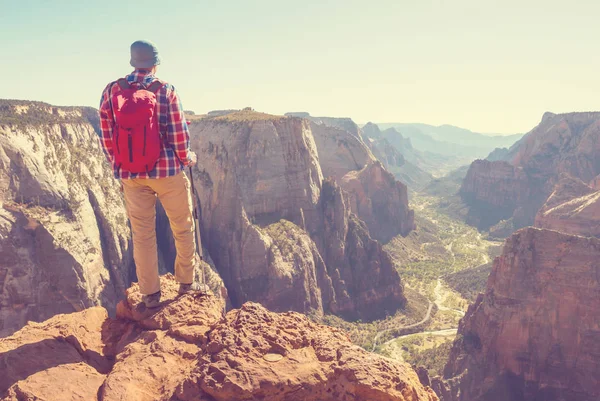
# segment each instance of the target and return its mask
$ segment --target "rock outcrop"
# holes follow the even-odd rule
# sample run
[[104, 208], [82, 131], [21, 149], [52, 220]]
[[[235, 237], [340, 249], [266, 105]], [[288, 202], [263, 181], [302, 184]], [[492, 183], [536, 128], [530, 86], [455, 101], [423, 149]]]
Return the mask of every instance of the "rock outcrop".
[[517, 232], [507, 240], [502, 255], [495, 260], [485, 294], [480, 294], [460, 323], [457, 337], [444, 372], [444, 381], [434, 379], [433, 385], [443, 401], [524, 401], [529, 400], [560, 401], [592, 401], [600, 398], [600, 280], [600, 240], [571, 235], [543, 229], [527, 228]]
[[404, 236], [415, 229], [414, 218], [414, 212], [408, 208], [408, 199], [407, 186], [395, 180], [394, 176], [390, 173], [377, 161], [366, 166], [359, 171], [347, 173], [340, 182], [342, 187], [350, 196], [350, 208], [360, 219], [364, 221], [375, 239], [386, 243], [399, 233]]
[[437, 401], [434, 392], [420, 383], [416, 373], [408, 365], [371, 354], [352, 344], [344, 333], [336, 329], [318, 325], [297, 313], [276, 314], [255, 303], [248, 303], [223, 315], [223, 304], [213, 296], [176, 296], [176, 285], [171, 275], [163, 278], [165, 306], [150, 312], [140, 304], [139, 291], [134, 287], [128, 291], [127, 299], [118, 308], [119, 320], [109, 319], [104, 308], [98, 307], [67, 315], [59, 315], [43, 323], [31, 323], [11, 337], [0, 339], [0, 397], [7, 401], [28, 399], [63, 400], [172, 400], [221, 401], [262, 399], [276, 401], [336, 401], [340, 400], [405, 401]]
[[553, 192], [538, 213], [535, 220], [535, 226], [583, 236], [591, 236], [600, 237], [600, 191], [593, 189], [580, 180], [566, 175], [564, 175], [555, 187]]
[[309, 120], [316, 124], [323, 125], [340, 129], [349, 132], [353, 136], [360, 139], [362, 138], [360, 129], [356, 123], [350, 118], [330, 117], [312, 117], [309, 113], [305, 112], [291, 112], [289, 113], [285, 113], [285, 117], [297, 117]]
[[[553, 190], [563, 172], [588, 183], [600, 174], [600, 113], [581, 113], [559, 114], [545, 113], [541, 123], [502, 155], [502, 161], [488, 162], [477, 161], [473, 163], [461, 189], [463, 200], [470, 206], [469, 221], [482, 229], [486, 229], [503, 219], [507, 220], [512, 218], [514, 226], [518, 228], [532, 224], [537, 213]], [[500, 211], [493, 209], [502, 200], [507, 201]]]
[[130, 283], [132, 267], [129, 227], [119, 188], [99, 146], [96, 130], [99, 124], [96, 110], [86, 108], [60, 108], [37, 102], [11, 101], [0, 101], [0, 336], [8, 335], [23, 326], [28, 320], [42, 321], [58, 313], [72, 312], [96, 305], [102, 305], [113, 312], [117, 301]]
[[534, 215], [530, 211], [539, 209], [545, 199], [544, 195], [535, 194], [527, 175], [522, 168], [514, 166], [504, 161], [497, 161], [477, 160], [470, 166], [459, 192], [463, 200], [470, 208], [467, 218], [467, 223], [474, 225], [483, 230], [488, 229], [502, 220], [512, 219], [514, 215], [521, 217], [518, 226], [532, 225]]
[[[401, 307], [405, 302], [399, 277], [393, 268], [381, 269], [379, 261], [387, 258], [385, 252], [370, 238], [368, 230], [359, 223], [356, 230], [365, 241], [357, 241], [349, 233], [350, 220], [354, 219], [344, 195], [332, 205], [323, 194], [324, 181], [316, 142], [311, 127], [314, 123], [298, 118], [273, 116], [248, 111], [195, 121], [191, 126], [193, 147], [199, 154], [197, 182], [201, 196], [203, 239], [229, 291], [233, 305], [238, 307], [246, 301], [258, 301], [276, 311], [293, 310], [303, 312], [332, 312], [355, 318], [370, 318]], [[345, 168], [355, 169], [357, 165], [336, 164], [327, 164], [332, 172], [339, 168], [333, 176], [343, 174]], [[326, 224], [327, 212], [339, 217], [334, 231]], [[330, 139], [332, 130], [324, 130], [320, 136], [321, 145]], [[338, 250], [329, 252], [335, 244]], [[363, 253], [363, 246], [370, 251]]]
[[332, 177], [339, 181], [347, 172], [360, 170], [369, 163], [373, 163], [376, 159], [368, 147], [359, 136], [356, 136], [346, 130], [328, 125], [311, 122], [310, 126], [315, 142], [317, 149], [319, 162], [324, 177]]

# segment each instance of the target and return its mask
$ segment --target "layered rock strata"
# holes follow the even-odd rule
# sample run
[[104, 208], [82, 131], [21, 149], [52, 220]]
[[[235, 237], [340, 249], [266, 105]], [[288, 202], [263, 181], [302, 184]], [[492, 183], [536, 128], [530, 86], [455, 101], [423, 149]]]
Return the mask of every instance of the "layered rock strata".
[[[402, 306], [405, 302], [399, 277], [391, 265], [379, 261], [390, 259], [371, 238], [365, 224], [358, 223], [353, 231], [348, 230], [350, 220], [354, 219], [348, 199], [340, 192], [339, 198], [324, 196], [323, 192], [326, 185], [336, 188], [335, 180], [325, 185], [316, 141], [312, 130], [314, 123], [300, 118], [272, 116], [248, 111], [195, 121], [192, 125], [192, 146], [199, 154], [197, 182], [201, 196], [203, 238], [219, 272], [227, 285], [232, 302], [236, 307], [249, 300], [259, 301], [273, 310], [332, 312], [356, 318], [368, 318]], [[343, 175], [345, 168], [356, 169], [360, 163], [350, 166], [328, 162], [341, 159], [334, 156], [324, 163], [330, 171], [340, 168], [333, 176]], [[317, 126], [322, 130], [318, 136], [321, 144], [326, 143], [332, 130]], [[327, 212], [338, 217], [333, 232], [327, 222]], [[354, 231], [363, 240], [359, 241], [351, 235]], [[373, 157], [363, 150], [367, 160]]]
[[480, 294], [460, 323], [457, 337], [444, 372], [444, 381], [434, 380], [434, 386], [441, 399], [448, 401], [523, 401], [527, 400], [564, 401], [592, 401], [600, 398], [600, 296], [600, 240], [571, 235], [545, 229], [527, 228], [517, 232], [507, 240], [503, 253], [494, 263], [485, 294]]
[[99, 146], [97, 137], [98, 119], [96, 110], [84, 108], [59, 108], [36, 102], [2, 101], [0, 106], [0, 336], [8, 335], [21, 327], [29, 320], [42, 321], [58, 313], [72, 312], [96, 305], [102, 305], [113, 311], [121, 295], [129, 285], [131, 279], [132, 263], [129, 228], [119, 188]]
[[[587, 183], [593, 181], [600, 173], [600, 113], [581, 113], [559, 114], [546, 113], [540, 124], [502, 155], [502, 161], [490, 162], [477, 161], [473, 163], [460, 191], [464, 201], [470, 206], [469, 221], [482, 229], [486, 229], [502, 220], [513, 219], [514, 226], [518, 228], [532, 224], [539, 209], [552, 192], [562, 173], [566, 173]], [[504, 204], [499, 210], [494, 209], [497, 205]]]

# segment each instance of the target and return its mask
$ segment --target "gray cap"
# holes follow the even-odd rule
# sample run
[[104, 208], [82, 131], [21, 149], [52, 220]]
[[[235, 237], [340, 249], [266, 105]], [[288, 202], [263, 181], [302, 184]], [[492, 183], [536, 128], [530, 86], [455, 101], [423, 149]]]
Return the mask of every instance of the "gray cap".
[[160, 65], [160, 59], [158, 56], [158, 50], [154, 44], [148, 41], [142, 40], [138, 40], [131, 45], [131, 58], [130, 63], [132, 67], [139, 68], [151, 68], [156, 65]]

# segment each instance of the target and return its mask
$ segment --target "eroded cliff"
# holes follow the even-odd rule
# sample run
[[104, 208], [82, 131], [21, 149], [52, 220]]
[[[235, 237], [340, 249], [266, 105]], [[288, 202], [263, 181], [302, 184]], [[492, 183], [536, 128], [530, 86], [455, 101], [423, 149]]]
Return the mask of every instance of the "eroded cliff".
[[600, 240], [561, 233], [545, 229], [527, 228], [514, 233], [506, 242], [503, 253], [494, 263], [485, 294], [480, 295], [460, 323], [458, 334], [444, 372], [445, 383], [434, 380], [434, 387], [444, 401], [523, 401], [527, 400], [564, 401], [591, 401], [600, 398], [600, 301]]
[[[401, 307], [405, 302], [398, 274], [393, 267], [380, 269], [380, 261], [388, 256], [371, 237], [367, 228], [359, 222], [355, 230], [347, 230], [354, 218], [345, 195], [340, 190], [337, 198], [323, 195], [325, 185], [336, 186], [335, 182], [324, 184], [318, 148], [313, 131], [314, 123], [301, 118], [272, 116], [250, 111], [243, 111], [219, 117], [197, 120], [191, 126], [193, 147], [199, 154], [197, 181], [202, 199], [202, 223], [205, 243], [228, 288], [233, 304], [237, 306], [249, 300], [260, 301], [273, 310], [332, 312], [356, 318], [370, 318]], [[344, 174], [345, 169], [357, 169], [359, 164], [340, 164], [338, 155], [333, 152], [325, 162], [334, 177]], [[353, 136], [331, 128], [317, 127], [321, 145], [332, 139], [331, 132], [360, 144]], [[337, 216], [334, 233], [327, 226], [327, 213]], [[356, 241], [351, 232], [358, 232], [363, 241]], [[373, 157], [367, 152], [363, 152], [367, 159]], [[299, 288], [302, 296], [295, 295]], [[286, 302], [278, 304], [284, 298]]]
[[[469, 212], [469, 221], [481, 228], [486, 229], [504, 219], [511, 219], [516, 229], [532, 224], [538, 211], [552, 192], [562, 173], [566, 173], [587, 183], [592, 181], [600, 172], [600, 113], [580, 113], [558, 114], [546, 113], [540, 124], [514, 145], [502, 158], [507, 161], [486, 162], [478, 161], [473, 163], [461, 189], [463, 200], [472, 208]], [[505, 204], [496, 210], [497, 204]]]
[[132, 263], [130, 248], [130, 233], [118, 185], [112, 178], [112, 171], [106, 163], [98, 142], [96, 131], [98, 120], [96, 110], [83, 108], [59, 108], [36, 102], [2, 101], [0, 117], [0, 336], [7, 335], [24, 325], [29, 320], [42, 321], [58, 313], [72, 312], [96, 305], [102, 305], [113, 312], [120, 295], [129, 286]]

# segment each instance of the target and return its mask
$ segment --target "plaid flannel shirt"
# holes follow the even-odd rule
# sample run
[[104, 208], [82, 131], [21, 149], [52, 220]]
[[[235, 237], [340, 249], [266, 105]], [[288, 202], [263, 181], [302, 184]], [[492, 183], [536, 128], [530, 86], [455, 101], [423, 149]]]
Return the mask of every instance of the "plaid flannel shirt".
[[[157, 104], [159, 123], [160, 127], [166, 127], [166, 132], [161, 132], [165, 137], [162, 143], [160, 157], [154, 169], [148, 173], [132, 173], [117, 168], [114, 162], [113, 142], [114, 114], [111, 108], [111, 98], [120, 88], [114, 81], [107, 85], [102, 94], [99, 113], [100, 114], [101, 130], [99, 134], [101, 145], [107, 158], [113, 167], [114, 175], [116, 179], [143, 178], [164, 178], [178, 174], [189, 162], [189, 130], [184, 115], [182, 105], [174, 87], [167, 83], [163, 86], [157, 94]], [[142, 82], [148, 86], [157, 79], [150, 71], [136, 70], [125, 78], [130, 82]]]

